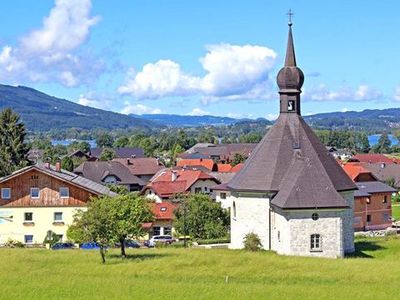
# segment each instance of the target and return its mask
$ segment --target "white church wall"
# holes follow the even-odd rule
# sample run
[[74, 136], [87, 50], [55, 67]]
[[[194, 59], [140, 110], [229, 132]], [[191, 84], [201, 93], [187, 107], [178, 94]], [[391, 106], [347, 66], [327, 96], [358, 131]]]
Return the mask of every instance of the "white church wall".
[[[343, 257], [344, 253], [343, 243], [342, 212], [340, 211], [308, 211], [295, 211], [289, 212], [290, 236], [290, 251], [289, 255], [310, 256], [328, 257], [332, 258]], [[313, 251], [311, 248], [311, 234], [319, 234], [321, 238], [321, 249], [317, 251]], [[311, 219], [312, 213], [318, 213], [319, 218], [316, 220]], [[289, 253], [281, 253], [285, 255]]]
[[243, 240], [246, 234], [250, 233], [254, 233], [258, 235], [264, 248], [268, 250], [269, 244], [269, 198], [259, 198], [237, 197], [233, 196], [229, 197], [232, 201], [231, 214], [231, 241], [230, 248], [235, 249], [239, 249], [243, 248]]
[[290, 229], [289, 220], [282, 214], [273, 211], [271, 215], [271, 228], [272, 226], [271, 235], [271, 250], [275, 251], [280, 254], [290, 255]]
[[349, 191], [345, 192], [340, 192], [341, 196], [345, 199], [348, 204], [350, 208], [350, 209], [345, 210], [343, 213], [343, 226], [344, 246], [344, 252], [347, 253], [351, 253], [355, 251], [354, 242], [354, 230], [353, 226], [354, 216], [354, 191]]

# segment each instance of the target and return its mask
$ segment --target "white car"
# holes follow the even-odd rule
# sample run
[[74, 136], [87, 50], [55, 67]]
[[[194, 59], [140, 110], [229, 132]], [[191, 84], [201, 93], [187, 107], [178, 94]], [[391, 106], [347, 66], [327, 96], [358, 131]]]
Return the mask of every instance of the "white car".
[[152, 237], [151, 237], [147, 244], [148, 247], [155, 247], [156, 243], [159, 242], [170, 244], [174, 242], [175, 242], [175, 240], [172, 236], [168, 235], [157, 235]]

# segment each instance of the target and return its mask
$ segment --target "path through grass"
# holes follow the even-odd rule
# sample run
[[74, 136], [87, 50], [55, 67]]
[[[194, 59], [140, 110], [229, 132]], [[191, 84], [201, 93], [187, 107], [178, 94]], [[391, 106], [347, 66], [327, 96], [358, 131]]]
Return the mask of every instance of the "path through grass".
[[343, 259], [327, 259], [286, 257], [267, 252], [253, 253], [223, 249], [214, 250], [202, 249], [137, 249], [129, 250], [129, 259], [123, 260], [117, 256], [117, 250], [110, 253], [106, 265], [101, 265], [97, 251], [69, 250], [56, 251], [37, 249], [0, 249], [0, 299], [63, 299], [68, 298], [81, 299], [235, 299], [284, 299], [288, 298], [303, 299], [369, 299], [400, 298], [399, 286], [400, 278], [400, 238], [386, 239], [370, 239], [358, 240], [358, 250], [354, 257]]

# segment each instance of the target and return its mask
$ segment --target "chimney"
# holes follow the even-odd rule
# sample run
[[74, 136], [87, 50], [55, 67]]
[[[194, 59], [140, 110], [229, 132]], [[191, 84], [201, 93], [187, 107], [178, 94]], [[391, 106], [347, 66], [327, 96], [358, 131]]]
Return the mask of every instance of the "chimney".
[[46, 169], [50, 169], [50, 162], [46, 162], [45, 165], [45, 167]]
[[127, 159], [127, 165], [131, 165], [132, 164], [130, 159], [128, 157]]
[[171, 181], [174, 182], [177, 178], [177, 172], [173, 170], [171, 172]]
[[381, 169], [384, 169], [386, 165], [383, 161], [381, 164]]
[[61, 162], [56, 162], [55, 166], [55, 170], [58, 172], [61, 172]]

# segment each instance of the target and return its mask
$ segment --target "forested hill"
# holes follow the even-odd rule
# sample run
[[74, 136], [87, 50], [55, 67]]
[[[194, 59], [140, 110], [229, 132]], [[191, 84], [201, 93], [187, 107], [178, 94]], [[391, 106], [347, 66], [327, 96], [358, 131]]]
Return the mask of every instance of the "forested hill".
[[177, 115], [173, 114], [155, 114], [133, 115], [132, 113], [131, 117], [137, 117], [153, 121], [166, 126], [173, 127], [195, 127], [210, 126], [231, 125], [237, 123], [239, 120], [232, 118], [206, 115], [202, 116]]
[[21, 115], [21, 118], [29, 131], [48, 131], [53, 129], [57, 130], [71, 128], [91, 129], [98, 128], [110, 129], [121, 128], [151, 128], [161, 126], [151, 121], [116, 113], [102, 110], [85, 106], [69, 101], [50, 96], [46, 94], [31, 88], [20, 86], [17, 87], [4, 85], [0, 85], [0, 110], [9, 107]]
[[400, 108], [390, 108], [381, 110], [377, 109], [371, 110], [364, 110], [360, 112], [351, 111], [345, 112], [322, 113], [303, 117], [309, 124], [315, 128], [324, 129], [337, 129], [358, 130], [375, 131], [379, 132], [386, 131], [390, 131], [396, 128], [400, 128]]

